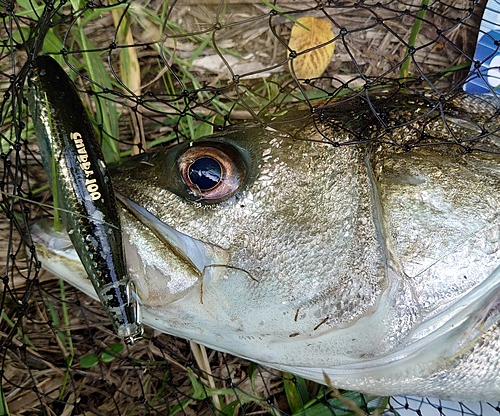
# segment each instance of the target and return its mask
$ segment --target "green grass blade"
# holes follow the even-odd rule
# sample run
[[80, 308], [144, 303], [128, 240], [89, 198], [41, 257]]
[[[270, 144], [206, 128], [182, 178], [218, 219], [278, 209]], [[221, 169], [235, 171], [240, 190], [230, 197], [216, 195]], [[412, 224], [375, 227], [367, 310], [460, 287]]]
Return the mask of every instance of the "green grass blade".
[[10, 414], [8, 407], [8, 404], [5, 397], [2, 386], [0, 383], [0, 415], [2, 415], [9, 416]]
[[293, 22], [304, 29], [308, 31], [310, 31], [310, 29], [301, 23], [296, 19], [292, 16], [284, 12], [283, 10], [266, 0], [261, 0], [261, 2], [265, 5]]
[[206, 389], [207, 389], [198, 379], [196, 375], [192, 370], [188, 368], [188, 376], [190, 380], [193, 390], [191, 394], [190, 395], [193, 399], [198, 400], [204, 400], [208, 397]]
[[[95, 122], [103, 127], [101, 147], [105, 161], [108, 163], [119, 161], [120, 156], [118, 143], [114, 138], [119, 136], [118, 113], [116, 105], [112, 100], [105, 100], [101, 101], [98, 96], [94, 96], [96, 103], [96, 107]], [[97, 85], [110, 90], [112, 89], [112, 83], [105, 66], [102, 57], [98, 54], [83, 53], [84, 61], [84, 66], [88, 73], [88, 77], [95, 82], [92, 89], [97, 92], [101, 92]], [[84, 23], [80, 23], [78, 33], [77, 31], [78, 42], [83, 50], [91, 50], [96, 48], [83, 32]]]
[[305, 403], [309, 401], [309, 396], [307, 392], [306, 383], [302, 377], [296, 376], [290, 373], [283, 373], [284, 380], [283, 385], [288, 404], [292, 413], [294, 413], [302, 409]]
[[405, 59], [400, 69], [400, 78], [407, 78], [409, 74], [409, 70], [411, 63], [410, 48], [415, 48], [416, 40], [421, 29], [422, 23], [426, 13], [429, 0], [422, 0], [421, 9], [416, 15], [415, 21], [412, 28], [408, 42], [408, 49], [406, 54]]
[[193, 401], [192, 399], [189, 399], [173, 407], [169, 414], [169, 416], [173, 416], [182, 411], [183, 413], [184, 414], [185, 414], [184, 409], [188, 407]]
[[[18, 335], [22, 338], [27, 345], [35, 350], [36, 350], [36, 347], [22, 331], [21, 328], [17, 327], [17, 331]], [[2, 310], [2, 311], [0, 315], [1, 319], [5, 320], [10, 327], [13, 328], [16, 326], [12, 320], [6, 315], [5, 311]]]
[[68, 309], [65, 294], [65, 285], [63, 280], [59, 279], [60, 292], [62, 305], [62, 312], [63, 324], [68, 328], [65, 335], [66, 339], [65, 344], [67, 348], [69, 353], [68, 362], [68, 366], [71, 366], [74, 355], [74, 351], [73, 346], [71, 330], [69, 329], [70, 323]]
[[78, 10], [85, 5], [86, 2], [83, 0], [70, 0], [70, 2], [74, 11]]
[[16, 15], [18, 16], [29, 17], [37, 20], [42, 13], [46, 5], [42, 2], [39, 3], [35, 1], [25, 0], [16, 0], [17, 6]]
[[[368, 414], [372, 414], [375, 410], [380, 408], [382, 399], [376, 396], [369, 396], [356, 392], [346, 391], [342, 393], [341, 397], [334, 397], [327, 400], [329, 406], [325, 406], [324, 399], [324, 393], [319, 397], [312, 400], [293, 413], [293, 416], [305, 415], [308, 416], [331, 416], [332, 412], [331, 409], [334, 409], [336, 416], [352, 416], [356, 414], [366, 414], [365, 407], [367, 407]], [[357, 407], [358, 412], [354, 412], [351, 407]], [[348, 402], [350, 406], [345, 405]]]
[[189, 59], [190, 64], [192, 64], [196, 58], [200, 55], [200, 53], [204, 51], [210, 43], [211, 39], [211, 36], [206, 36], [202, 41], [198, 47], [194, 50]]
[[229, 416], [234, 416], [238, 415], [238, 411], [240, 407], [240, 401], [236, 400], [234, 400], [234, 401], [225, 406], [221, 411], [221, 414]]
[[[164, 374], [162, 380], [162, 381], [154, 397], [150, 400], [150, 403], [153, 407], [153, 405], [161, 400], [165, 397], [169, 378], [171, 375], [169, 370], [167, 370]], [[145, 381], [144, 386], [144, 391], [148, 391], [148, 387], [149, 383], [152, 379], [152, 377], [148, 377]], [[166, 403], [164, 404], [168, 405], [170, 404]], [[166, 412], [168, 411], [167, 409]]]
[[[62, 40], [59, 36], [54, 33], [53, 29], [50, 29], [46, 34], [42, 48], [42, 52], [46, 53], [55, 52], [59, 52], [63, 48], [63, 44]], [[60, 65], [63, 65], [64, 61], [61, 55], [53, 55]]]

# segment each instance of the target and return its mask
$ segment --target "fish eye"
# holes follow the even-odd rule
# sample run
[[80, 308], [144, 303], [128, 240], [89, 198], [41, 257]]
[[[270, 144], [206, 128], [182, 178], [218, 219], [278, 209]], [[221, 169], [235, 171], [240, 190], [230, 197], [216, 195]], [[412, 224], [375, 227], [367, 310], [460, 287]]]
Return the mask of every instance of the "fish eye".
[[220, 142], [215, 142], [209, 143], [205, 142], [203, 143], [195, 143], [178, 156], [177, 164], [182, 181], [185, 185], [189, 196], [192, 196], [194, 201], [209, 203], [216, 203], [224, 201], [236, 193], [241, 187], [246, 177], [246, 169], [241, 155], [233, 146]]
[[202, 191], [207, 191], [216, 187], [220, 182], [222, 178], [222, 168], [218, 161], [211, 157], [202, 157], [195, 160], [188, 168], [188, 173], [191, 183], [196, 186]]

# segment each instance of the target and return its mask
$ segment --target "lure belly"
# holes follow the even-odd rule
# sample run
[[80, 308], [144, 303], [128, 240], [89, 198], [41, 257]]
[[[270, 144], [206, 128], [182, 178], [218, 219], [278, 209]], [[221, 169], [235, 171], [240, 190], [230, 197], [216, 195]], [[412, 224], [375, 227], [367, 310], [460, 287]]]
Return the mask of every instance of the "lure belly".
[[120, 222], [110, 178], [97, 139], [74, 84], [55, 60], [47, 55], [35, 58], [34, 67], [29, 78], [29, 104], [44, 167], [48, 175], [54, 195], [60, 205], [62, 221], [93, 285], [100, 300], [103, 304], [117, 334], [130, 344], [141, 338], [143, 330], [140, 321], [139, 305], [134, 286], [128, 275], [123, 248]]

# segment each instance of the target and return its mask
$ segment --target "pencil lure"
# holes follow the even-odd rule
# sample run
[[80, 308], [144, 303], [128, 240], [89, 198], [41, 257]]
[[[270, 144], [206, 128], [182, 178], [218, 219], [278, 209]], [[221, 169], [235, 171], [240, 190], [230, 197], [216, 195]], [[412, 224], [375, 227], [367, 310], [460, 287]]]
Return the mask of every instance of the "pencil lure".
[[142, 334], [138, 300], [135, 294], [134, 284], [128, 276], [123, 247], [120, 222], [110, 178], [92, 126], [74, 85], [64, 71], [52, 57], [40, 56], [34, 60], [34, 67], [29, 78], [29, 103], [43, 164], [49, 178], [54, 196], [61, 208], [61, 218], [100, 300], [104, 306], [117, 334], [130, 343], [135, 342]]

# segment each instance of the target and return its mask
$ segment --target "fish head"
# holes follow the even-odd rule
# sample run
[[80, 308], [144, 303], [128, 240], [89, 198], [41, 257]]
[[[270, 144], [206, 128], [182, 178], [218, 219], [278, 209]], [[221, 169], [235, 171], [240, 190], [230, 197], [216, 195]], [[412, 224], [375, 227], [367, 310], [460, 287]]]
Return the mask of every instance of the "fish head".
[[[497, 152], [467, 155], [457, 147], [422, 146], [411, 151], [377, 142], [338, 146], [353, 139], [349, 123], [365, 123], [367, 118], [354, 106], [351, 113], [343, 108], [319, 120], [303, 113], [292, 115], [287, 123], [279, 125], [233, 127], [204, 138], [128, 159], [111, 172], [120, 210], [127, 263], [141, 300], [145, 323], [162, 331], [324, 383], [323, 370], [336, 386], [377, 394], [419, 394], [450, 398], [493, 397], [497, 391], [473, 380], [457, 387], [456, 380], [472, 373], [470, 365], [453, 374], [462, 354], [485, 342], [478, 341], [496, 322], [500, 276], [499, 223], [500, 186]], [[478, 124], [451, 117], [447, 121], [456, 134], [478, 133]], [[389, 134], [400, 142], [415, 135], [414, 125], [405, 125]], [[447, 135], [442, 118], [436, 117], [426, 127], [436, 135]], [[479, 355], [488, 362], [494, 360], [494, 345]], [[476, 361], [479, 381], [485, 377]], [[368, 133], [378, 135], [377, 128]]]
[[[162, 307], [169, 303], [184, 304], [187, 296], [193, 304], [193, 315], [201, 307], [216, 319], [217, 331], [226, 331], [229, 327], [245, 336], [267, 331], [286, 340], [300, 333], [309, 336], [320, 333], [322, 322], [331, 325], [349, 325], [375, 307], [379, 295], [386, 284], [386, 275], [371, 219], [371, 201], [366, 183], [369, 179], [364, 168], [363, 152], [352, 147], [336, 148], [326, 143], [300, 141], [259, 128], [249, 128], [179, 145], [163, 152], [144, 155], [124, 163], [115, 174], [116, 191], [124, 208], [124, 226], [128, 264], [141, 264], [137, 280], [143, 302]], [[215, 180], [202, 189], [193, 173], [197, 166], [208, 171], [216, 165]], [[145, 233], [137, 232], [137, 220]]]

